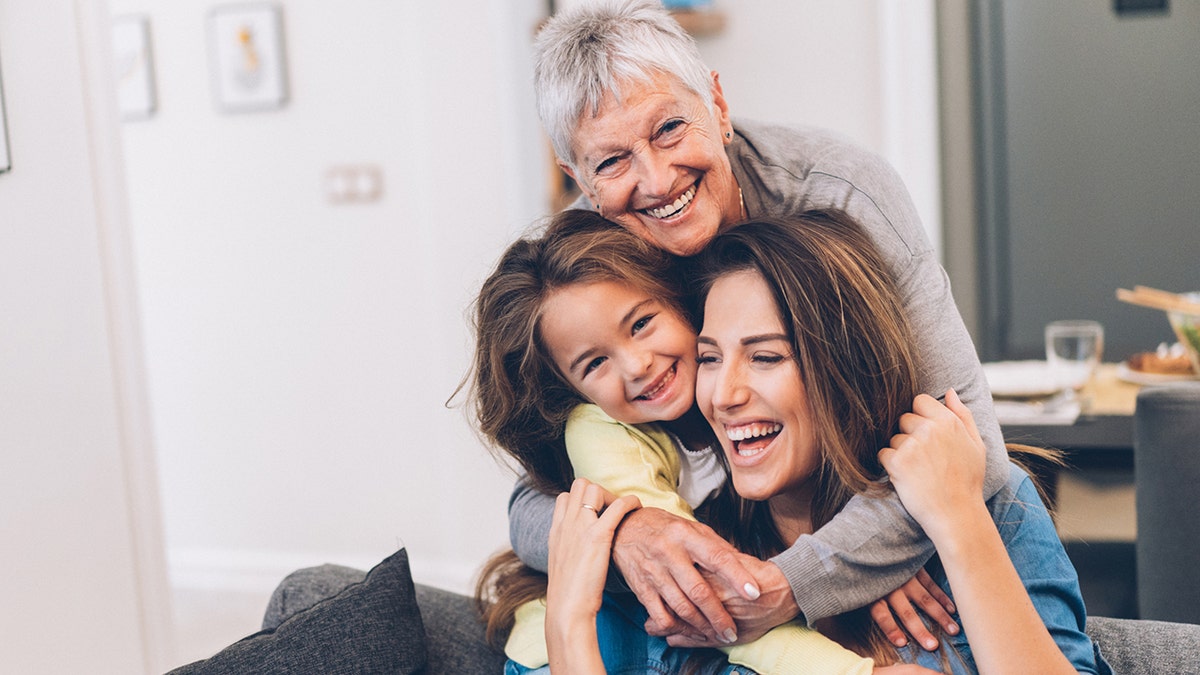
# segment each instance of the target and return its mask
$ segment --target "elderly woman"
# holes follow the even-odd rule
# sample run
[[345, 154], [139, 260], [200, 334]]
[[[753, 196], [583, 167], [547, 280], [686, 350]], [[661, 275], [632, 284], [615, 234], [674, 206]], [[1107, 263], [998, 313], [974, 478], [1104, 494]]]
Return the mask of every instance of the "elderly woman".
[[[919, 391], [936, 394], [954, 389], [972, 413], [988, 452], [983, 498], [992, 498], [1008, 478], [1007, 457], [977, 356], [951, 296], [948, 280], [921, 228], [917, 214], [897, 174], [881, 159], [826, 132], [731, 119], [717, 73], [704, 66], [693, 41], [657, 3], [644, 0], [597, 0], [554, 16], [537, 38], [535, 80], [539, 114], [562, 168], [580, 185], [584, 197], [574, 206], [591, 209], [674, 254], [695, 255], [719, 232], [749, 218], [793, 215], [817, 207], [843, 210], [864, 227], [898, 285], [917, 347]], [[895, 495], [880, 499], [855, 496], [836, 517], [765, 562], [740, 553], [706, 527], [653, 509], [639, 509], [624, 519], [615, 536], [612, 558], [621, 574], [651, 615], [646, 628], [680, 646], [745, 641], [800, 615], [810, 623], [887, 597], [915, 576], [935, 550]], [[513, 548], [526, 564], [545, 571], [554, 500], [519, 481], [509, 505]], [[932, 638], [904, 599], [893, 605], [912, 634], [929, 648]], [[918, 603], [953, 633], [957, 628], [927, 595]], [[893, 623], [888, 636], [898, 645], [905, 641]], [[877, 620], [888, 624], [887, 609], [876, 605]], [[909, 595], [919, 599], [925, 594], [919, 587]]]

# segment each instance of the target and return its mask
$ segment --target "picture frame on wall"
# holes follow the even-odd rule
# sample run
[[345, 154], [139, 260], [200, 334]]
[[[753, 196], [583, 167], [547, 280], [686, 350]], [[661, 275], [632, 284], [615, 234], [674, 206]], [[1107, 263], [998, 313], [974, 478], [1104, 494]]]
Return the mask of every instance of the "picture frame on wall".
[[148, 120], [156, 111], [157, 105], [150, 37], [149, 20], [143, 16], [121, 16], [114, 19], [112, 24], [115, 74], [117, 82], [119, 110], [123, 121]]
[[212, 85], [217, 108], [225, 112], [250, 112], [277, 109], [285, 105], [288, 95], [284, 41], [281, 10], [277, 5], [266, 3], [217, 6], [210, 11], [208, 21]]

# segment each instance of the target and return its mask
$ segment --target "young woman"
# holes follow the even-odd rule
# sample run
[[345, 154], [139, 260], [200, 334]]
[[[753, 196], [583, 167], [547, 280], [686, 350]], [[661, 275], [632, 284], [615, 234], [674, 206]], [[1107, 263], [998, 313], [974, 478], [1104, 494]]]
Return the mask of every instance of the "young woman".
[[[500, 448], [516, 459], [540, 488], [553, 493], [568, 489], [574, 476], [586, 478], [619, 495], [638, 497], [640, 504], [694, 520], [693, 510], [725, 487], [726, 474], [715, 451], [716, 439], [695, 405], [696, 335], [682, 309], [669, 255], [588, 211], [567, 211], [555, 217], [544, 237], [520, 240], [507, 250], [478, 296], [476, 321], [475, 408], [481, 430]], [[505, 648], [511, 673], [535, 670], [555, 661], [545, 636], [562, 622], [545, 623], [544, 579], [521, 567], [511, 553], [494, 559], [481, 577], [480, 594], [494, 635], [512, 626]], [[841, 647], [804, 626], [787, 623], [749, 644], [727, 648], [729, 660], [762, 673], [785, 672], [870, 673], [872, 662]], [[606, 596], [592, 635], [611, 670], [631, 673], [660, 666], [673, 671], [693, 656], [692, 650], [671, 648], [665, 639], [648, 635], [643, 627], [648, 615], [632, 595]], [[604, 506], [597, 494], [582, 506], [595, 512]], [[558, 588], [572, 584], [559, 579]]]
[[[742, 225], [718, 236], [698, 261], [703, 310], [698, 345], [697, 401], [720, 440], [736, 493], [714, 528], [744, 551], [770, 557], [829, 520], [854, 494], [883, 495], [893, 489], [937, 547], [934, 577], [957, 602], [963, 633], [949, 638], [939, 654], [892, 648], [870, 625], [868, 617], [851, 614], [821, 625], [822, 632], [883, 664], [901, 659], [955, 672], [1016, 673], [1107, 672], [1084, 631], [1085, 611], [1075, 574], [1029, 475], [1012, 463], [1002, 490], [984, 502], [983, 481], [986, 451], [970, 412], [951, 389], [942, 402], [916, 392], [918, 364], [896, 287], [859, 227], [839, 212], [811, 212], [793, 222], [761, 222]], [[892, 487], [879, 483], [887, 468]]]

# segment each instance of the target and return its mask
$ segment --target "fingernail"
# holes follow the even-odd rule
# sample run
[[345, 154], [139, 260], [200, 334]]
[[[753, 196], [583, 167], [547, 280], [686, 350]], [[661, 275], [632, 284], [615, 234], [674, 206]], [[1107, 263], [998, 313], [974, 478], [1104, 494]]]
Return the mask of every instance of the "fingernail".
[[737, 633], [732, 629], [728, 629], [722, 634], [724, 640], [727, 644], [731, 644], [737, 641]]
[[903, 638], [898, 638], [893, 641], [896, 647], [903, 647], [907, 645], [907, 640]]
[[960, 628], [956, 623], [949, 623], [946, 627], [947, 632], [953, 635], [958, 635]]
[[757, 587], [749, 582], [745, 584], [744, 589], [743, 589], [748, 599], [753, 600], [757, 600], [760, 596], [760, 591]]
[[928, 639], [923, 644], [926, 649], [931, 651], [937, 649], [937, 642], [933, 639]]

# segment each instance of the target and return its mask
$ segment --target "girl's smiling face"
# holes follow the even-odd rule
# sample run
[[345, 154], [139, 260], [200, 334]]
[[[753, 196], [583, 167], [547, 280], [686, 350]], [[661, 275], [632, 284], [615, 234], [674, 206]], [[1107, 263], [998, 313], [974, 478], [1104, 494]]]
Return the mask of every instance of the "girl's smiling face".
[[669, 304], [631, 285], [612, 281], [571, 284], [552, 292], [543, 304], [539, 329], [542, 340], [561, 375], [581, 395], [618, 421], [630, 424], [676, 420], [688, 411], [695, 401], [696, 349], [695, 334], [687, 321]]
[[790, 504], [806, 513], [811, 494], [806, 486], [821, 465], [807, 395], [792, 345], [766, 281], [757, 271], [738, 271], [721, 276], [712, 286], [705, 303], [704, 322], [698, 341], [697, 403], [720, 440], [730, 466], [735, 489], [744, 498], [758, 501], [771, 499], [773, 512]]

